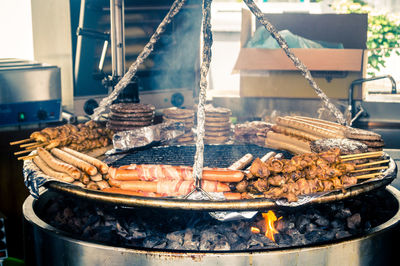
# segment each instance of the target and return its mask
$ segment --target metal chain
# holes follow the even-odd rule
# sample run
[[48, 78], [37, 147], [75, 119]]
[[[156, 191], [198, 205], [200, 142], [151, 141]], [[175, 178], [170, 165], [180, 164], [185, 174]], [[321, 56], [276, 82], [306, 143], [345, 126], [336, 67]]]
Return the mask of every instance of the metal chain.
[[194, 161], [193, 171], [193, 175], [195, 180], [196, 189], [202, 191], [201, 186], [204, 156], [204, 134], [205, 114], [206, 92], [208, 85], [207, 77], [211, 60], [212, 53], [211, 49], [213, 41], [211, 27], [211, 6], [212, 0], [203, 0], [202, 12], [203, 14], [202, 30], [203, 36], [203, 44], [202, 61], [200, 69], [200, 85], [199, 100], [197, 114], [197, 130], [196, 151]]

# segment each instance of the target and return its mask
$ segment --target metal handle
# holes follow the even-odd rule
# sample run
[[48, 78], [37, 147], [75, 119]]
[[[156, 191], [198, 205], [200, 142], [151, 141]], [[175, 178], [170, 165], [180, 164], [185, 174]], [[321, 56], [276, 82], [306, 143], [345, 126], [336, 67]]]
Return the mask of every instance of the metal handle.
[[393, 77], [389, 75], [383, 75], [385, 76], [381, 76], [369, 78], [365, 78], [354, 80], [350, 85], [348, 93], [348, 115], [346, 123], [350, 126], [353, 121], [355, 121], [351, 118], [353, 118], [355, 114], [354, 97], [354, 87], [355, 85], [359, 85], [365, 82], [373, 81], [386, 78], [390, 80], [392, 85], [392, 89], [390, 93], [395, 94], [397, 93], [396, 83]]

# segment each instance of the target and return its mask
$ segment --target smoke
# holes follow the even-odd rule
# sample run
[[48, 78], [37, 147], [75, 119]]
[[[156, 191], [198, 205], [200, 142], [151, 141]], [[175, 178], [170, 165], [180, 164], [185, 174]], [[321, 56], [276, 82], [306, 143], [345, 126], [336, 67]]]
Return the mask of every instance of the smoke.
[[196, 77], [199, 66], [199, 51], [200, 39], [201, 17], [201, 8], [200, 1], [196, 0], [189, 0], [179, 14], [177, 14], [162, 37], [161, 37], [154, 50], [152, 72], [148, 83], [148, 87], [144, 87], [145, 90], [162, 90], [178, 88], [184, 88], [193, 89], [198, 86]]

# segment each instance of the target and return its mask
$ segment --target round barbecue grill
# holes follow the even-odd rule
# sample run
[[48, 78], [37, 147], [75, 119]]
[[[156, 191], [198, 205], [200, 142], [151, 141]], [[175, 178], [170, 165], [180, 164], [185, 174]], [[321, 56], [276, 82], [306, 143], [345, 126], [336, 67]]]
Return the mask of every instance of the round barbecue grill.
[[[299, 201], [295, 203], [290, 203], [280, 200], [274, 200], [262, 198], [237, 200], [195, 200], [175, 198], [161, 198], [145, 197], [117, 194], [82, 188], [71, 184], [57, 181], [46, 182], [45, 186], [52, 190], [73, 195], [85, 199], [132, 207], [153, 207], [188, 210], [256, 210], [266, 208], [275, 208], [281, 206], [290, 206], [294, 207], [315, 204], [325, 203], [356, 196], [389, 185], [397, 175], [397, 168], [395, 163], [390, 157], [389, 168], [383, 172], [383, 177], [373, 181], [365, 181], [357, 185], [349, 187], [345, 190], [337, 190], [318, 195], [314, 195], [300, 196]], [[138, 164], [159, 164], [182, 165], [193, 165], [195, 146], [164, 146], [132, 152], [123, 157], [110, 164], [116, 167], [133, 163]], [[261, 157], [267, 153], [275, 150], [255, 145], [205, 145], [204, 156], [204, 166], [209, 167], [227, 167], [239, 159], [247, 153], [251, 153], [254, 157]], [[289, 154], [283, 154], [288, 158]]]

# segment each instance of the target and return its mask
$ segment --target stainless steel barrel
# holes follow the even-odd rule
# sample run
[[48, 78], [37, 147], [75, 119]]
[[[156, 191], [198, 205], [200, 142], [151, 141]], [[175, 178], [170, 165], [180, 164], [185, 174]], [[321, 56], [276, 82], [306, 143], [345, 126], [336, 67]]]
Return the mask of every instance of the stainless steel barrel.
[[396, 214], [386, 222], [370, 230], [363, 236], [332, 243], [321, 245], [275, 250], [232, 252], [185, 252], [161, 251], [115, 247], [83, 241], [72, 238], [65, 233], [47, 224], [36, 215], [35, 210], [46, 207], [46, 192], [38, 200], [34, 200], [31, 196], [27, 198], [23, 206], [25, 221], [27, 261], [29, 265], [153, 265], [172, 265], [176, 266], [197, 265], [225, 265], [229, 266], [240, 265], [339, 265], [390, 265], [395, 257], [395, 242], [398, 237], [398, 232], [400, 217], [400, 192], [389, 185], [386, 189], [398, 204]]

